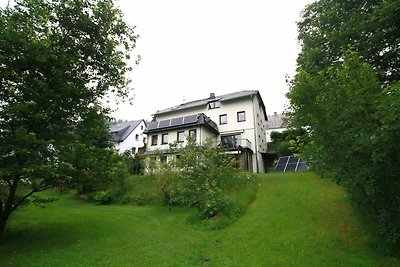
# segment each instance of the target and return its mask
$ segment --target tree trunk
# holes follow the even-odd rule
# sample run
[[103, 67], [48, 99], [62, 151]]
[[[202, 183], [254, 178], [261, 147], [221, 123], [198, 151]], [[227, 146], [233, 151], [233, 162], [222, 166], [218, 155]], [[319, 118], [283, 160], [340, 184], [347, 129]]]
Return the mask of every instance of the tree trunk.
[[4, 214], [1, 214], [0, 217], [0, 236], [2, 235], [5, 229], [7, 221], [9, 216]]
[[17, 188], [19, 179], [16, 179], [13, 183], [9, 188], [9, 194], [6, 202], [3, 209], [3, 207], [1, 207], [0, 214], [0, 236], [4, 232], [9, 216], [12, 213], [13, 209], [13, 205]]

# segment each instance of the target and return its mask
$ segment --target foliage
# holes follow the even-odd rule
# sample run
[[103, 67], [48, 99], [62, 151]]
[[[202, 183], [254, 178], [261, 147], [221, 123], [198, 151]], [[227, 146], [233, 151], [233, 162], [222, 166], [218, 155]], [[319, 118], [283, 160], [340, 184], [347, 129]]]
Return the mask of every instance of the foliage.
[[[75, 200], [71, 194], [55, 195], [61, 199], [44, 209], [30, 205], [14, 215], [0, 242], [0, 266], [203, 266], [371, 266], [400, 266], [400, 261], [378, 253], [374, 240], [374, 231], [369, 230], [369, 222], [362, 217], [359, 210], [351, 206], [343, 189], [327, 179], [320, 179], [316, 174], [304, 173], [261, 174], [257, 176], [257, 182], [261, 183], [255, 200], [241, 218], [227, 228], [209, 231], [203, 228], [192, 218], [196, 212], [193, 208], [153, 205], [144, 206], [122, 205], [114, 205], [104, 206]], [[150, 185], [158, 176], [134, 176], [143, 183], [133, 183], [139, 188], [143, 184]], [[242, 183], [238, 188], [243, 189]]]
[[[63, 1], [43, 0], [21, 0], [0, 11], [0, 121], [0, 234], [3, 230], [11, 213], [34, 193], [69, 182], [74, 178], [71, 174], [78, 172], [83, 175], [89, 170], [89, 179], [96, 176], [94, 156], [107, 157], [108, 152], [100, 150], [108, 147], [106, 135], [98, 133], [106, 131], [103, 123], [108, 110], [100, 107], [100, 100], [110, 91], [122, 98], [129, 94], [128, 81], [124, 75], [131, 69], [126, 62], [137, 38], [134, 34], [133, 29], [122, 20], [122, 13], [115, 8], [112, 0], [67, 0]], [[78, 153], [83, 153], [80, 162]]]
[[179, 148], [179, 166], [180, 170], [178, 174], [178, 181], [167, 188], [169, 192], [169, 198], [171, 203], [179, 203], [196, 207], [199, 213], [202, 218], [209, 218], [219, 214], [226, 212], [229, 205], [229, 200], [224, 197], [224, 188], [226, 183], [231, 179], [235, 180], [235, 175], [234, 160], [230, 155], [223, 153], [222, 149], [213, 147], [211, 142], [207, 142], [203, 145], [199, 146], [196, 141], [189, 137], [187, 145], [183, 148]]
[[99, 191], [95, 193], [93, 198], [95, 202], [97, 202], [99, 204], [109, 204], [113, 200], [110, 191]]
[[288, 129], [284, 131], [280, 132], [275, 131], [271, 132], [271, 142], [268, 143], [268, 147], [270, 151], [275, 151], [279, 157], [287, 156], [299, 153], [300, 149], [307, 143], [309, 142], [308, 133], [304, 128], [300, 127], [293, 129]]
[[388, 247], [400, 248], [400, 182], [396, 162], [399, 158], [400, 152], [398, 130], [398, 115], [400, 100], [399, 83], [386, 87], [383, 91], [376, 73], [369, 64], [360, 62], [358, 53], [349, 52], [345, 55], [342, 63], [316, 73], [300, 70], [292, 84], [289, 96], [293, 113], [291, 123], [295, 125], [308, 125], [311, 133], [309, 146], [305, 148], [309, 159], [314, 161], [317, 170], [345, 186], [354, 200], [361, 205], [371, 210], [371, 214], [379, 221], [381, 231], [388, 243]]
[[212, 228], [224, 227], [237, 219], [246, 209], [250, 203], [254, 200], [257, 188], [253, 175], [248, 173], [235, 170], [234, 158], [230, 155], [223, 152], [222, 148], [214, 147], [210, 141], [200, 146], [189, 136], [186, 147], [182, 147], [176, 144], [171, 144], [167, 161], [161, 161], [162, 153], [157, 153], [147, 159], [147, 165], [150, 175], [131, 177], [129, 189], [126, 195], [127, 202], [133, 202], [137, 204], [151, 204], [182, 205], [192, 207], [196, 207], [201, 218], [206, 220], [213, 217], [219, 218], [217, 222], [210, 223]]
[[308, 5], [303, 12], [301, 20], [298, 24], [299, 34], [299, 40], [302, 46], [302, 50], [297, 60], [299, 68], [306, 70], [310, 73], [315, 73], [337, 63], [339, 64], [343, 58], [343, 50], [351, 46], [353, 50], [357, 51], [362, 59], [371, 65], [378, 73], [378, 80], [382, 83], [391, 83], [400, 80], [400, 62], [398, 56], [400, 52], [400, 18], [398, 15], [400, 11], [400, 6], [398, 0], [388, 0], [384, 1], [372, 0], [321, 0]]
[[400, 19], [398, 15], [400, 9], [399, 0], [378, 1], [374, 0], [361, 1], [329, 0], [320, 0], [306, 7], [298, 24], [299, 32], [299, 40], [302, 46], [302, 50], [297, 60], [298, 72], [291, 85], [290, 97], [292, 116], [292, 125], [310, 126], [310, 145], [302, 148], [302, 154], [316, 162], [316, 168], [326, 176], [332, 177], [346, 187], [357, 202], [368, 208], [379, 223], [383, 235], [388, 243], [388, 247], [393, 246], [395, 251], [400, 251], [400, 186], [399, 175], [394, 166], [400, 152], [398, 135], [395, 134], [398, 123], [399, 88], [400, 72], [400, 61], [398, 56], [400, 51]]
[[131, 158], [131, 164], [130, 166], [131, 174], [144, 174], [145, 164], [145, 156], [140, 154], [138, 154], [134, 156], [136, 157]]

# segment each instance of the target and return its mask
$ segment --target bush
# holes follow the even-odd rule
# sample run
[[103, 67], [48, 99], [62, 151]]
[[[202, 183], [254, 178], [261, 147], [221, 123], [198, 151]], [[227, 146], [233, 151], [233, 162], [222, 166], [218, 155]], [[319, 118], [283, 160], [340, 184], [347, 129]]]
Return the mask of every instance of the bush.
[[196, 208], [198, 212], [197, 218], [203, 219], [203, 224], [213, 229], [225, 227], [235, 221], [255, 198], [257, 190], [257, 184], [253, 174], [236, 170], [234, 166], [234, 159], [231, 155], [223, 153], [222, 149], [212, 147], [210, 142], [199, 148], [193, 140], [189, 140], [188, 146], [181, 148], [173, 147], [175, 153], [180, 155], [179, 160], [169, 160], [168, 163], [153, 162], [156, 167], [152, 175], [144, 176], [130, 176], [128, 180], [127, 192], [121, 198], [123, 203], [134, 203], [138, 205], [152, 204], [179, 205]]
[[103, 205], [111, 203], [112, 199], [113, 201], [112, 194], [109, 192], [111, 191], [99, 191], [94, 194], [92, 199], [97, 203]]

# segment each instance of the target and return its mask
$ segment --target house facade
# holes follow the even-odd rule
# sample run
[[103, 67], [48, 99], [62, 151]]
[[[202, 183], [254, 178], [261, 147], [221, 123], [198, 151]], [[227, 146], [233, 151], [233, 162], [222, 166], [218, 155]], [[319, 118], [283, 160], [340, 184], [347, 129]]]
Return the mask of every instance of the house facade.
[[134, 154], [139, 153], [140, 149], [144, 149], [147, 142], [147, 135], [143, 133], [147, 126], [145, 120], [134, 120], [136, 121], [118, 122], [111, 124], [109, 129], [113, 139], [115, 151], [119, 154], [123, 154], [126, 151], [130, 150]]
[[286, 130], [287, 128], [287, 126], [284, 119], [284, 114], [279, 114], [276, 112], [275, 111], [273, 115], [268, 115], [268, 120], [266, 124], [266, 130], [267, 142], [271, 142], [271, 133], [275, 131], [276, 132], [282, 132]]
[[[238, 168], [245, 169], [254, 172], [265, 172], [263, 157], [267, 150], [266, 130], [265, 126], [267, 118], [263, 101], [258, 91], [243, 91], [219, 96], [212, 94], [207, 98], [182, 104], [156, 112], [153, 117], [153, 121], [146, 130], [148, 137], [148, 142], [146, 154], [151, 154], [155, 151], [163, 152], [167, 153], [168, 143], [179, 142], [185, 143], [182, 138], [193, 135], [195, 130], [198, 143], [201, 145], [207, 138], [211, 138], [215, 144], [224, 146], [227, 152], [233, 155], [236, 159]], [[188, 118], [188, 121], [195, 121], [197, 117], [197, 124], [192, 125], [184, 123], [178, 128], [171, 127], [179, 122], [180, 118]], [[214, 126], [213, 129], [201, 122], [204, 120]], [[156, 123], [159, 128], [155, 129]]]

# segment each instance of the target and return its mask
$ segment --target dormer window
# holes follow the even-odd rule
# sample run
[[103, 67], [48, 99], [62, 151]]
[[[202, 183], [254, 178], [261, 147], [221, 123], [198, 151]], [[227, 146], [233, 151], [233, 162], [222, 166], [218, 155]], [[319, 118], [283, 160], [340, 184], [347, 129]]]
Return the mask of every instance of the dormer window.
[[213, 101], [215, 102], [210, 102], [208, 105], [210, 110], [211, 109], [220, 108], [220, 102], [218, 101]]

